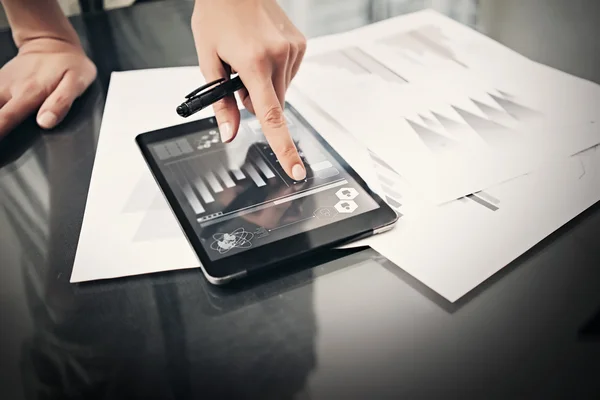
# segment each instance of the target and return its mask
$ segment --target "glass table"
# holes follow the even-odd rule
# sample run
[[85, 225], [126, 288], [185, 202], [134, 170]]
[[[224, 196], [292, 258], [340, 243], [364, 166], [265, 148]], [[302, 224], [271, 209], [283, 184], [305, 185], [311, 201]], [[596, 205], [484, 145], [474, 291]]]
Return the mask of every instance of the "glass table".
[[[229, 288], [217, 288], [207, 284], [199, 271], [191, 270], [76, 285], [69, 284], [111, 71], [197, 64], [189, 23], [191, 2], [143, 3], [134, 7], [76, 17], [72, 20], [99, 71], [98, 80], [76, 104], [63, 124], [52, 133], [42, 133], [30, 119], [0, 144], [0, 397], [7, 399], [78, 398], [143, 399], [232, 398], [502, 398], [597, 398], [600, 392], [600, 327], [600, 210], [596, 205], [456, 303], [450, 304], [371, 249], [335, 251], [262, 280], [249, 281]], [[337, 32], [431, 4], [484, 30], [489, 28], [502, 39], [512, 40], [502, 32], [526, 28], [514, 22], [518, 10], [491, 12], [482, 0], [472, 7], [451, 9], [449, 2], [282, 1], [288, 12], [309, 37]], [[560, 56], [561, 46], [542, 52], [534, 45], [528, 50], [539, 57], [556, 58], [563, 67], [584, 75], [593, 73], [586, 66], [597, 60], [593, 54], [579, 63]], [[8, 61], [16, 52], [8, 31], [0, 32], [0, 63]], [[523, 12], [533, 13], [531, 4], [523, 5]], [[571, 16], [565, 15], [565, 27], [570, 27]], [[586, 29], [568, 34], [586, 36]]]

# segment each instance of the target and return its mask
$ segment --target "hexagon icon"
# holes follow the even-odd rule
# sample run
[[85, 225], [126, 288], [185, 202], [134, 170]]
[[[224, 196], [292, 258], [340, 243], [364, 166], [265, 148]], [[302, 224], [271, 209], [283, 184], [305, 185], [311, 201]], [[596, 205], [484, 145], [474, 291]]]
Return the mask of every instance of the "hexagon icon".
[[355, 211], [358, 207], [358, 206], [354, 201], [350, 200], [341, 200], [335, 205], [335, 209], [340, 213], [351, 213]]
[[341, 188], [336, 192], [336, 196], [341, 200], [352, 200], [357, 197], [359, 193], [358, 193], [356, 189], [352, 188]]
[[337, 214], [338, 216], [338, 211], [333, 207], [328, 206], [324, 207], [320, 207], [314, 211], [314, 216], [320, 219], [329, 219], [334, 218]]

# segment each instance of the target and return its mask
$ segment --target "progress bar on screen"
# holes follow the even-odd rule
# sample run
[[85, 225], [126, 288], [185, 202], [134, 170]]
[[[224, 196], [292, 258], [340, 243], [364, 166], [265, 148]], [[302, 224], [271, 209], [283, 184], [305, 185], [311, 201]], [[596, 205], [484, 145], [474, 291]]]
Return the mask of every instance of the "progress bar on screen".
[[206, 216], [197, 220], [202, 228], [248, 214], [277, 205], [315, 194], [324, 191], [340, 186], [348, 184], [347, 179], [342, 179], [325, 185], [316, 187], [287, 196], [266, 202], [228, 213], [216, 216], [212, 219], [206, 220]]

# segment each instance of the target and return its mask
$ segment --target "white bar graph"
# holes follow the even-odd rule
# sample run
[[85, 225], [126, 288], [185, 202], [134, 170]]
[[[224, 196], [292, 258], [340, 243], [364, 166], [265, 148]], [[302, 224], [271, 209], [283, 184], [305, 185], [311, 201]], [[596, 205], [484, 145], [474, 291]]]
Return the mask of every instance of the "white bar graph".
[[234, 175], [237, 180], [241, 180], [245, 179], [245, 175], [243, 173], [240, 169], [232, 169], [231, 171]]
[[256, 169], [251, 165], [247, 165], [245, 168], [246, 171], [258, 187], [261, 187], [266, 185], [265, 181], [261, 178]]
[[218, 165], [220, 166], [217, 169], [217, 173], [228, 189], [236, 186], [235, 182], [232, 180], [228, 173], [222, 165]]
[[216, 177], [212, 171], [209, 171], [205, 176], [207, 181], [212, 189], [215, 193], [219, 193], [223, 191], [223, 189]]
[[183, 189], [183, 192], [187, 199], [190, 205], [196, 214], [202, 214], [205, 210], [197, 198], [191, 187], [189, 185], [185, 185]]
[[274, 178], [276, 176], [275, 175], [269, 168], [266, 164], [263, 158], [259, 157], [258, 159], [257, 157], [256, 163], [259, 168], [268, 179]]
[[194, 184], [196, 188], [202, 197], [205, 203], [210, 203], [214, 201], [214, 199], [212, 195], [202, 180], [198, 177], [196, 177], [194, 181]]

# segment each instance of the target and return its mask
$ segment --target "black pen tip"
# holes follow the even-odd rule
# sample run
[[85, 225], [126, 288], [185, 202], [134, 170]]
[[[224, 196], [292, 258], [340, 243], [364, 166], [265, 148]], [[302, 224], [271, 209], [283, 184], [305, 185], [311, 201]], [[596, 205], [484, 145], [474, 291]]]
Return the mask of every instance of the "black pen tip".
[[183, 104], [181, 105], [179, 105], [176, 110], [177, 114], [183, 117], [185, 117], [189, 116], [189, 108], [187, 105]]

